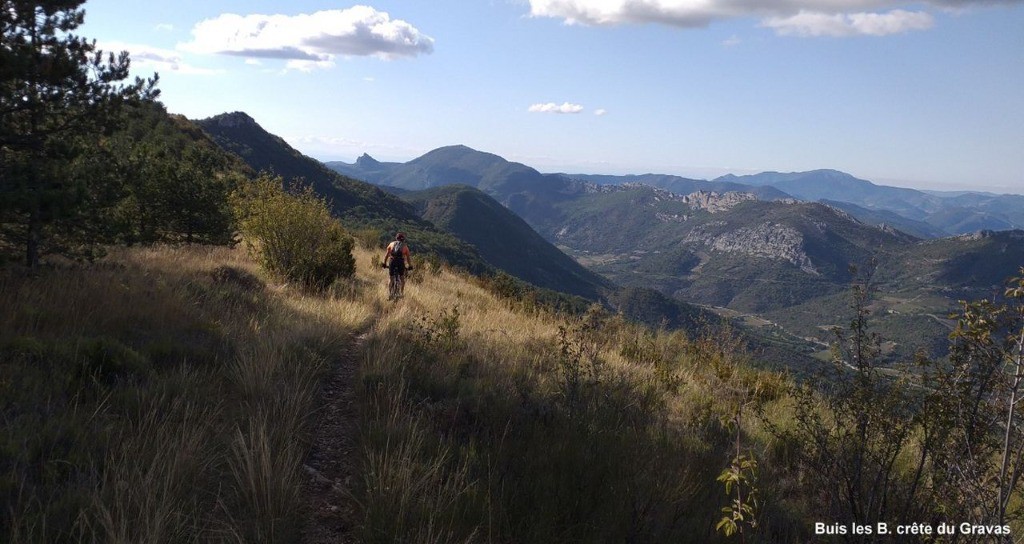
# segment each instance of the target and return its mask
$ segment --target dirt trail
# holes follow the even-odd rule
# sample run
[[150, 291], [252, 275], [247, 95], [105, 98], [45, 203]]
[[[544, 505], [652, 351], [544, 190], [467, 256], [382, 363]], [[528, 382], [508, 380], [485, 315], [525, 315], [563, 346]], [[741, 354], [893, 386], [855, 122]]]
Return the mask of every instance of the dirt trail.
[[355, 400], [355, 382], [363, 345], [369, 335], [368, 330], [357, 335], [335, 363], [322, 391], [313, 431], [313, 441], [304, 467], [305, 479], [303, 487], [307, 512], [302, 541], [307, 544], [333, 544], [358, 542], [354, 535], [356, 514], [350, 491], [356, 477], [358, 455], [355, 442], [357, 434], [358, 416]]

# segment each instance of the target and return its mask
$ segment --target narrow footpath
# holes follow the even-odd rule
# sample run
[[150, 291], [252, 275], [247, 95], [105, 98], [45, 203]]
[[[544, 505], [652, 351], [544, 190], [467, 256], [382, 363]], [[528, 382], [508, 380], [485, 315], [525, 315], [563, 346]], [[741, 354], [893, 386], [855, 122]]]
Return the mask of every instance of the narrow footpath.
[[356, 336], [336, 362], [322, 390], [313, 430], [313, 441], [304, 467], [305, 477], [303, 488], [307, 513], [302, 535], [304, 544], [344, 544], [357, 542], [355, 535], [356, 512], [350, 492], [356, 477], [358, 458], [356, 443], [358, 419], [355, 395], [355, 381], [364, 344], [369, 334], [366, 330]]

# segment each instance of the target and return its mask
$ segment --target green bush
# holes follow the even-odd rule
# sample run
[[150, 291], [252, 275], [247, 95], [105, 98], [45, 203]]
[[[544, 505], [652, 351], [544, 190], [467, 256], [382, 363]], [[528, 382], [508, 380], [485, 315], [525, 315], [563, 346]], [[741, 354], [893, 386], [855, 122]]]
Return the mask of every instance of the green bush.
[[331, 216], [329, 204], [316, 194], [311, 187], [291, 186], [289, 191], [283, 187], [281, 179], [264, 175], [235, 192], [232, 199], [241, 232], [249, 250], [265, 269], [290, 281], [298, 282], [309, 288], [323, 289], [331, 285], [336, 279], [350, 277], [354, 274], [355, 266], [352, 250], [354, 241], [337, 219]]
[[353, 231], [353, 237], [365, 248], [375, 250], [384, 248], [387, 243], [387, 236], [381, 229], [369, 227], [365, 227]]
[[84, 338], [77, 341], [75, 347], [79, 364], [76, 375], [76, 381], [82, 383], [94, 380], [109, 386], [120, 380], [143, 377], [150, 371], [150, 365], [146, 358], [117, 340], [107, 337]]

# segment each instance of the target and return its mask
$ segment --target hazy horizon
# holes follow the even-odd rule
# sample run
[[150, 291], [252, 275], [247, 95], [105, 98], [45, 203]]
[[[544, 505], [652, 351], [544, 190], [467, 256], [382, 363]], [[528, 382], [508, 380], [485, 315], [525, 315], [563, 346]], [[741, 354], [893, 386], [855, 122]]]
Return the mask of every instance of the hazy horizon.
[[[916, 180], [882, 179], [873, 179], [851, 172], [825, 166], [803, 170], [787, 171], [767, 169], [732, 169], [717, 167], [685, 167], [673, 172], [663, 171], [622, 169], [611, 166], [604, 170], [598, 165], [574, 165], [566, 163], [560, 167], [556, 161], [543, 168], [529, 162], [506, 156], [491, 150], [477, 149], [477, 151], [495, 154], [507, 160], [525, 165], [546, 174], [552, 173], [590, 175], [609, 175], [620, 176], [652, 174], [677, 176], [690, 179], [710, 181], [729, 174], [740, 176], [771, 172], [792, 173], [819, 170], [837, 170], [877, 185], [914, 189], [922, 191], [941, 192], [971, 192], [1024, 195], [1024, 188], [974, 184], [946, 184]], [[361, 154], [354, 156], [315, 156], [306, 154], [322, 162], [339, 162], [354, 164]], [[366, 153], [379, 162], [408, 162], [425, 154], [429, 151], [408, 157], [382, 156]], [[300, 151], [305, 152], [293, 143], [288, 143]]]

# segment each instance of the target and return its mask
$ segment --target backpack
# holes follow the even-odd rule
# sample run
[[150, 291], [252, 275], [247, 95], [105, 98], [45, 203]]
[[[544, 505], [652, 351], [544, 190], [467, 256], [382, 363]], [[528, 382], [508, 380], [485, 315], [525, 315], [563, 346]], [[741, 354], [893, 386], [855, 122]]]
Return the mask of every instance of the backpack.
[[396, 263], [402, 264], [404, 261], [404, 256], [402, 252], [403, 242], [396, 240], [391, 247], [389, 254], [392, 260], [392, 266]]

